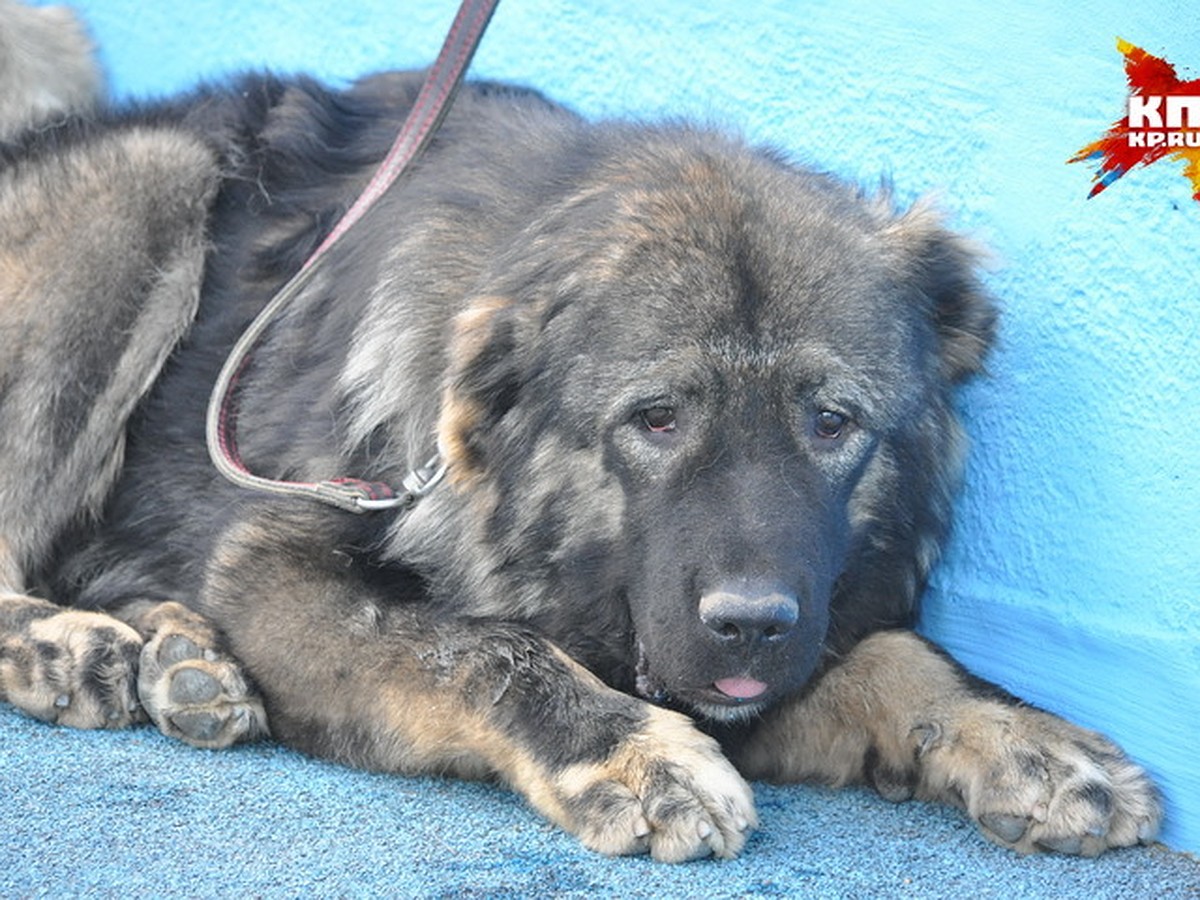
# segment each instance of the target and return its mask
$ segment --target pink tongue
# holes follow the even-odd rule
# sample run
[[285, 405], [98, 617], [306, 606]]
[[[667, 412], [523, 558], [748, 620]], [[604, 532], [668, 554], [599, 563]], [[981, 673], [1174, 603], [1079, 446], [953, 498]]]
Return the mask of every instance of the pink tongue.
[[715, 682], [714, 686], [721, 692], [733, 698], [740, 699], [749, 699], [759, 696], [767, 690], [768, 685], [759, 681], [749, 678], [734, 677], [722, 679]]

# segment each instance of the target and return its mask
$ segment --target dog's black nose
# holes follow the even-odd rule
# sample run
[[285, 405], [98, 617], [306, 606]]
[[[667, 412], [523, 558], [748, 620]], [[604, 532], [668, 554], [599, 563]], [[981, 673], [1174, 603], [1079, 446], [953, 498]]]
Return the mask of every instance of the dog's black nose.
[[799, 604], [795, 594], [777, 583], [745, 580], [728, 583], [702, 595], [699, 605], [699, 618], [719, 639], [731, 643], [751, 643], [781, 639], [791, 631], [799, 619]]

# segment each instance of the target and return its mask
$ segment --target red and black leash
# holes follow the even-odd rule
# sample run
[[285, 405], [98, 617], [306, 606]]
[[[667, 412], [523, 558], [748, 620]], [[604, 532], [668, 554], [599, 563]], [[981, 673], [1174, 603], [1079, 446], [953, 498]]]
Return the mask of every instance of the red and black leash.
[[329, 250], [418, 158], [446, 115], [499, 0], [463, 0], [438, 56], [428, 72], [416, 100], [389, 151], [362, 193], [299, 270], [260, 312], [232, 349], [214, 385], [207, 410], [206, 441], [211, 461], [222, 475], [239, 486], [279, 495], [312, 498], [352, 512], [411, 507], [443, 478], [446, 469], [436, 456], [424, 466], [409, 473], [398, 490], [391, 485], [346, 477], [317, 482], [280, 481], [253, 474], [241, 458], [237, 445], [238, 382], [270, 321], [305, 288]]

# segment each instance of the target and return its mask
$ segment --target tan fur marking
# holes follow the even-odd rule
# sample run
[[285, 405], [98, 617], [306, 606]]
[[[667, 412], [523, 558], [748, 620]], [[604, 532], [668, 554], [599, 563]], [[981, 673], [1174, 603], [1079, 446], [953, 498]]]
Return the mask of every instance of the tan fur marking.
[[[1044, 712], [982, 696], [971, 690], [950, 663], [909, 632], [886, 632], [865, 639], [818, 681], [812, 692], [774, 712], [738, 761], [748, 777], [787, 781], [814, 779], [837, 785], [865, 779], [864, 761], [871, 750], [885, 771], [910, 775], [912, 797], [964, 806], [989, 838], [1024, 853], [1049, 848], [1093, 856], [1108, 847], [1129, 845], [1153, 836], [1161, 816], [1157, 793], [1143, 772], [1106, 739]], [[1111, 795], [1111, 806], [1091, 799], [1105, 792]]]
[[468, 307], [455, 316], [453, 322], [453, 333], [450, 345], [450, 357], [452, 366], [460, 369], [483, 350], [490, 335], [492, 318], [497, 312], [512, 306], [512, 299], [501, 296], [483, 295], [473, 299]]
[[471, 482], [481, 473], [468, 446], [467, 435], [476, 427], [482, 412], [478, 404], [462, 398], [448, 387], [443, 393], [443, 398], [437, 426], [437, 446], [442, 459], [447, 465], [451, 484], [461, 486]]
[[[480, 473], [469, 449], [467, 437], [480, 419], [481, 409], [477, 403], [458, 394], [450, 383], [443, 390], [442, 403], [437, 425], [437, 441], [440, 454], [449, 467], [451, 484], [461, 485], [470, 481]], [[512, 301], [504, 297], [485, 295], [473, 300], [470, 306], [455, 316], [449, 350], [451, 373], [460, 371], [485, 349], [491, 335], [492, 321], [497, 312], [511, 306]]]
[[106, 615], [76, 610], [65, 610], [52, 617], [33, 622], [30, 626], [30, 635], [38, 640], [60, 640], [68, 646], [73, 646], [88, 639], [90, 632], [97, 626], [111, 628], [130, 640], [139, 640], [138, 635], [132, 628]]
[[414, 692], [413, 675], [400, 671], [397, 677], [382, 684], [381, 705], [383, 713], [378, 723], [378, 734], [391, 740], [395, 750], [388, 754], [389, 762], [401, 773], [433, 772], [469, 779], [487, 778], [498, 773], [511, 777], [510, 773], [529, 765], [498, 731], [490, 726], [482, 713], [468, 707], [460, 701], [460, 692], [453, 688], [453, 683], [432, 687], [423, 684]]

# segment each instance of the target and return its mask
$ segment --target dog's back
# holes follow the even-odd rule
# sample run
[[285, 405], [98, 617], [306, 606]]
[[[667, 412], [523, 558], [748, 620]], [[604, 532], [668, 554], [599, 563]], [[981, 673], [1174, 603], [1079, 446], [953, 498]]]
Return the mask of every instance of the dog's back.
[[0, 140], [6, 140], [49, 119], [87, 110], [94, 106], [103, 93], [103, 77], [94, 57], [90, 38], [71, 10], [65, 7], [32, 8], [10, 0], [0, 0]]

